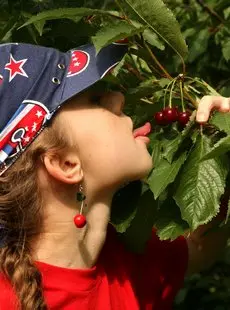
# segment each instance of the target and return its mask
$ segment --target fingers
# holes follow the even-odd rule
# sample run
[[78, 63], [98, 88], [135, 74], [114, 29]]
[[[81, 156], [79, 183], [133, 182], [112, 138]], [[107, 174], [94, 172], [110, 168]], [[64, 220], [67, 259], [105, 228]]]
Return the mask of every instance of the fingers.
[[229, 112], [230, 110], [230, 98], [223, 98], [222, 103], [221, 103], [219, 111], [222, 112]]
[[207, 122], [209, 118], [210, 114], [212, 110], [216, 109], [221, 112], [229, 112], [230, 110], [230, 98], [227, 98], [219, 96], [204, 96], [201, 100], [198, 107], [196, 118], [197, 122], [202, 123]]

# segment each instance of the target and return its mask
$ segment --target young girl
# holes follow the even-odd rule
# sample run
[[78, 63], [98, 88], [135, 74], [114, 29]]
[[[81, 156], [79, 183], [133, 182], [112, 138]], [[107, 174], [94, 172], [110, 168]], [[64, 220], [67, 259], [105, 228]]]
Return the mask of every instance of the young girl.
[[[173, 299], [181, 286], [186, 270], [193, 270], [194, 254], [188, 260], [188, 253], [194, 253], [194, 246], [187, 247], [186, 240], [182, 237], [173, 242], [160, 242], [154, 233], [143, 254], [133, 254], [128, 252], [118, 240], [114, 231], [109, 225], [111, 201], [116, 191], [127, 182], [137, 180], [146, 176], [151, 169], [152, 161], [146, 146], [149, 140], [144, 136], [149, 130], [137, 129], [134, 139], [132, 120], [123, 113], [124, 97], [120, 92], [107, 92], [99, 95], [85, 89], [101, 78], [120, 60], [126, 49], [123, 44], [115, 44], [103, 49], [96, 57], [94, 47], [90, 45], [84, 46], [65, 54], [53, 49], [23, 44], [0, 45], [0, 211], [1, 238], [0, 261], [0, 310], [18, 309], [29, 310], [35, 309], [72, 310], [130, 310], [145, 309], [163, 310], [171, 309]], [[214, 107], [224, 112], [229, 112], [230, 100], [222, 97], [204, 97], [198, 107], [197, 122], [207, 121], [210, 112]]]

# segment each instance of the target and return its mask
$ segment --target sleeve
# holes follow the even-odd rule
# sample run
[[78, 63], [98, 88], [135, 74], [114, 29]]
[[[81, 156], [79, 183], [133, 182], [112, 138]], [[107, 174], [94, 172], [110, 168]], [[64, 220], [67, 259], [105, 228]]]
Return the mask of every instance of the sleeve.
[[173, 241], [160, 241], [154, 230], [152, 236], [148, 243], [144, 254], [140, 256], [138, 260], [139, 270], [139, 279], [137, 279], [137, 284], [140, 283], [138, 290], [139, 294], [139, 300], [141, 300], [142, 305], [141, 309], [156, 309], [167, 310], [172, 309], [172, 304], [177, 293], [182, 286], [184, 281], [185, 274], [187, 270], [188, 260], [188, 250], [187, 243], [184, 237], [180, 237]]

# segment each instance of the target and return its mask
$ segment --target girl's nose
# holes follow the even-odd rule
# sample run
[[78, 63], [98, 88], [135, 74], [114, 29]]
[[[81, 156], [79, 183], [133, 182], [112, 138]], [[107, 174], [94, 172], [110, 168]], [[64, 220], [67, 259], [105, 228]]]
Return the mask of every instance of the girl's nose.
[[101, 105], [104, 106], [113, 113], [119, 115], [121, 114], [125, 103], [125, 99], [124, 95], [120, 92], [114, 91], [113, 91], [106, 93], [101, 99]]

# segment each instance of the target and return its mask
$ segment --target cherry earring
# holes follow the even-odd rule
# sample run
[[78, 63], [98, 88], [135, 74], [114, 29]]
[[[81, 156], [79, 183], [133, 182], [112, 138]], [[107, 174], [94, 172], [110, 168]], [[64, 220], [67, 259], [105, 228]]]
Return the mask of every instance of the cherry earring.
[[83, 228], [86, 224], [87, 223], [86, 218], [82, 213], [84, 205], [84, 200], [85, 202], [86, 197], [82, 192], [83, 188], [80, 184], [79, 191], [76, 196], [77, 201], [81, 202], [80, 213], [81, 214], [79, 214], [74, 217], [74, 222], [77, 228]]

